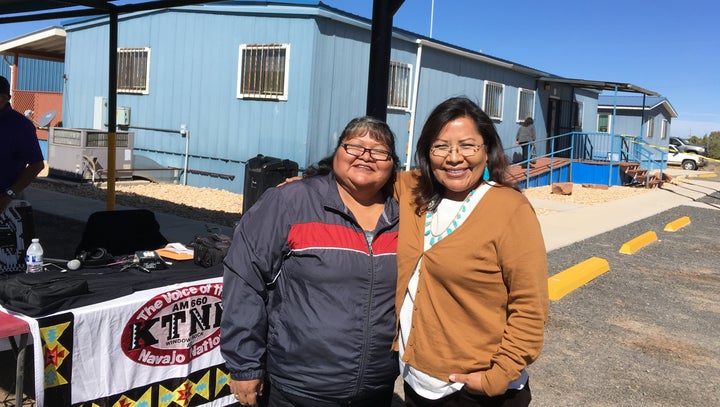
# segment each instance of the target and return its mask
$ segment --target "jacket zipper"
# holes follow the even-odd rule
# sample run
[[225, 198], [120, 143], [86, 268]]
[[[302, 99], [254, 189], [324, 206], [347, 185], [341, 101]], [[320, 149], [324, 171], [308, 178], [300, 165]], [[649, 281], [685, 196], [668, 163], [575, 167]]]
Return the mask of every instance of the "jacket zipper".
[[375, 239], [376, 235], [374, 232], [370, 240], [367, 238], [364, 230], [357, 225], [368, 248], [370, 267], [370, 283], [368, 297], [368, 306], [366, 311], [363, 334], [363, 343], [361, 357], [359, 365], [358, 378], [353, 395], [358, 395], [364, 380], [364, 370], [367, 363], [367, 351], [369, 346], [370, 326], [370, 320], [372, 312], [372, 308], [371, 299], [373, 298], [375, 274], [375, 269], [374, 254], [372, 246], [372, 243]]

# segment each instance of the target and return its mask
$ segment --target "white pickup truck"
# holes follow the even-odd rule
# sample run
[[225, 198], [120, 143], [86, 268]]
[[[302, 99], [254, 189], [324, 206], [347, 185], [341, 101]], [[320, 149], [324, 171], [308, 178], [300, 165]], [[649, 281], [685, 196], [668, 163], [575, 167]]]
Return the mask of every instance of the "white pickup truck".
[[680, 152], [677, 147], [672, 144], [668, 146], [668, 150], [667, 165], [677, 165], [681, 166], [684, 170], [695, 170], [706, 165], [706, 161], [704, 157], [700, 155], [692, 153], [688, 153]]

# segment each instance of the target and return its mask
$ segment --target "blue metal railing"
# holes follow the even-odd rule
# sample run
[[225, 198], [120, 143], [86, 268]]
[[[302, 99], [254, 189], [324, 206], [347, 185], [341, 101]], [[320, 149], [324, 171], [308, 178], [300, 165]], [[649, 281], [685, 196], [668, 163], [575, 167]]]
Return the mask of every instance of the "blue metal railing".
[[[549, 179], [551, 183], [554, 178], [553, 176], [556, 169], [555, 162], [558, 157], [571, 157], [574, 150], [574, 145], [575, 141], [574, 137], [570, 137], [569, 146], [563, 146], [562, 141], [567, 143], [568, 134], [565, 134], [537, 140], [529, 146], [528, 159], [515, 162], [514, 164], [518, 164], [525, 167], [525, 188], [529, 187], [531, 177], [530, 174], [531, 169], [529, 164], [534, 160], [541, 158], [549, 158], [550, 162], [549, 171]], [[550, 146], [550, 151], [543, 154], [538, 154], [537, 143], [545, 143], [545, 146]], [[519, 146], [515, 145], [504, 149], [506, 156], [511, 157], [516, 153]], [[570, 165], [566, 181], [570, 181], [572, 177], [572, 159]], [[561, 146], [558, 148], [555, 146]]]
[[[650, 172], [658, 170], [661, 178], [667, 163], [667, 153], [659, 149], [647, 146], [641, 138], [631, 135], [589, 132], [572, 132], [537, 140], [529, 146], [529, 158], [515, 163], [525, 166], [525, 182], [527, 187], [530, 182], [530, 162], [538, 158], [550, 158], [550, 174], [549, 183], [553, 181], [554, 161], [559, 157], [570, 159], [570, 168], [567, 175], [567, 181], [572, 181], [573, 163], [587, 161], [603, 163], [608, 163], [608, 174], [607, 185], [611, 187], [614, 168], [613, 165], [622, 162], [638, 162], [641, 168]], [[512, 146], [503, 150], [510, 157], [517, 152], [518, 146]], [[538, 149], [538, 144], [545, 147]], [[543, 154], [538, 151], [546, 150]]]

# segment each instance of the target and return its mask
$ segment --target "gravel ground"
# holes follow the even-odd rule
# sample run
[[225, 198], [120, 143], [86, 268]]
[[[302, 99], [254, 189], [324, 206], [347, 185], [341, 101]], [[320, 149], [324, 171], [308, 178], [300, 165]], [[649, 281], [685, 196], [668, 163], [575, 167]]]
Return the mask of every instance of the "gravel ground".
[[[171, 184], [163, 184], [137, 181], [135, 182], [118, 182], [115, 187], [117, 204], [132, 207], [149, 209], [155, 211], [232, 227], [239, 218], [242, 211], [243, 195], [223, 190]], [[571, 195], [553, 194], [550, 186], [525, 189], [523, 193], [530, 198], [550, 200], [587, 205], [592, 205], [648, 192], [648, 189], [615, 186], [605, 189], [588, 187], [575, 183]], [[64, 182], [49, 178], [39, 177], [32, 186], [98, 200], [105, 201], [107, 194], [106, 185], [95, 186], [85, 183]], [[548, 209], [537, 209], [538, 216], [551, 213]]]
[[[243, 199], [242, 195], [223, 190], [171, 184], [161, 184], [142, 181], [118, 182], [115, 187], [116, 197], [116, 204], [130, 207], [147, 209], [157, 212], [172, 214], [178, 216], [232, 227], [238, 220], [242, 211]], [[85, 183], [64, 182], [48, 178], [39, 177], [32, 183], [34, 187], [49, 189], [58, 192], [99, 200], [106, 201], [107, 194], [106, 185], [95, 186]]]
[[[579, 184], [573, 184], [572, 192], [570, 195], [554, 194], [551, 186], [546, 186], [524, 189], [522, 194], [531, 199], [538, 199], [583, 205], [594, 205], [625, 198], [648, 192], [651, 189], [633, 187], [613, 186], [606, 189], [595, 186], [587, 186]], [[552, 210], [538, 206], [534, 209], [538, 216], [550, 214], [557, 212]]]
[[[232, 227], [238, 220], [242, 211], [243, 195], [223, 190], [208, 188], [202, 188], [173, 184], [162, 184], [140, 181], [136, 182], [116, 182], [116, 204], [156, 211]], [[592, 205], [644, 193], [649, 189], [614, 186], [606, 189], [589, 187], [574, 183], [571, 195], [553, 194], [550, 186], [525, 189], [523, 193], [530, 198], [552, 200], [577, 204]], [[32, 184], [34, 186], [104, 201], [106, 200], [106, 184], [95, 186], [87, 183], [63, 182], [46, 177], [47, 170]], [[720, 171], [720, 165], [713, 163], [703, 169], [709, 171]], [[538, 208], [537, 213], [541, 216], [552, 212]]]

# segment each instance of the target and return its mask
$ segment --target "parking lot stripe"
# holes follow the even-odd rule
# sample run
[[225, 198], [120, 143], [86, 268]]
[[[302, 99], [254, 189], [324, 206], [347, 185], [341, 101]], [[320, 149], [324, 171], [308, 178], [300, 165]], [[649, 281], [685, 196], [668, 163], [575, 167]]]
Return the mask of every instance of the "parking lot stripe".
[[584, 261], [552, 276], [548, 280], [548, 291], [550, 300], [556, 301], [602, 274], [609, 271], [610, 267], [608, 262], [604, 259], [596, 257], [592, 257]]

